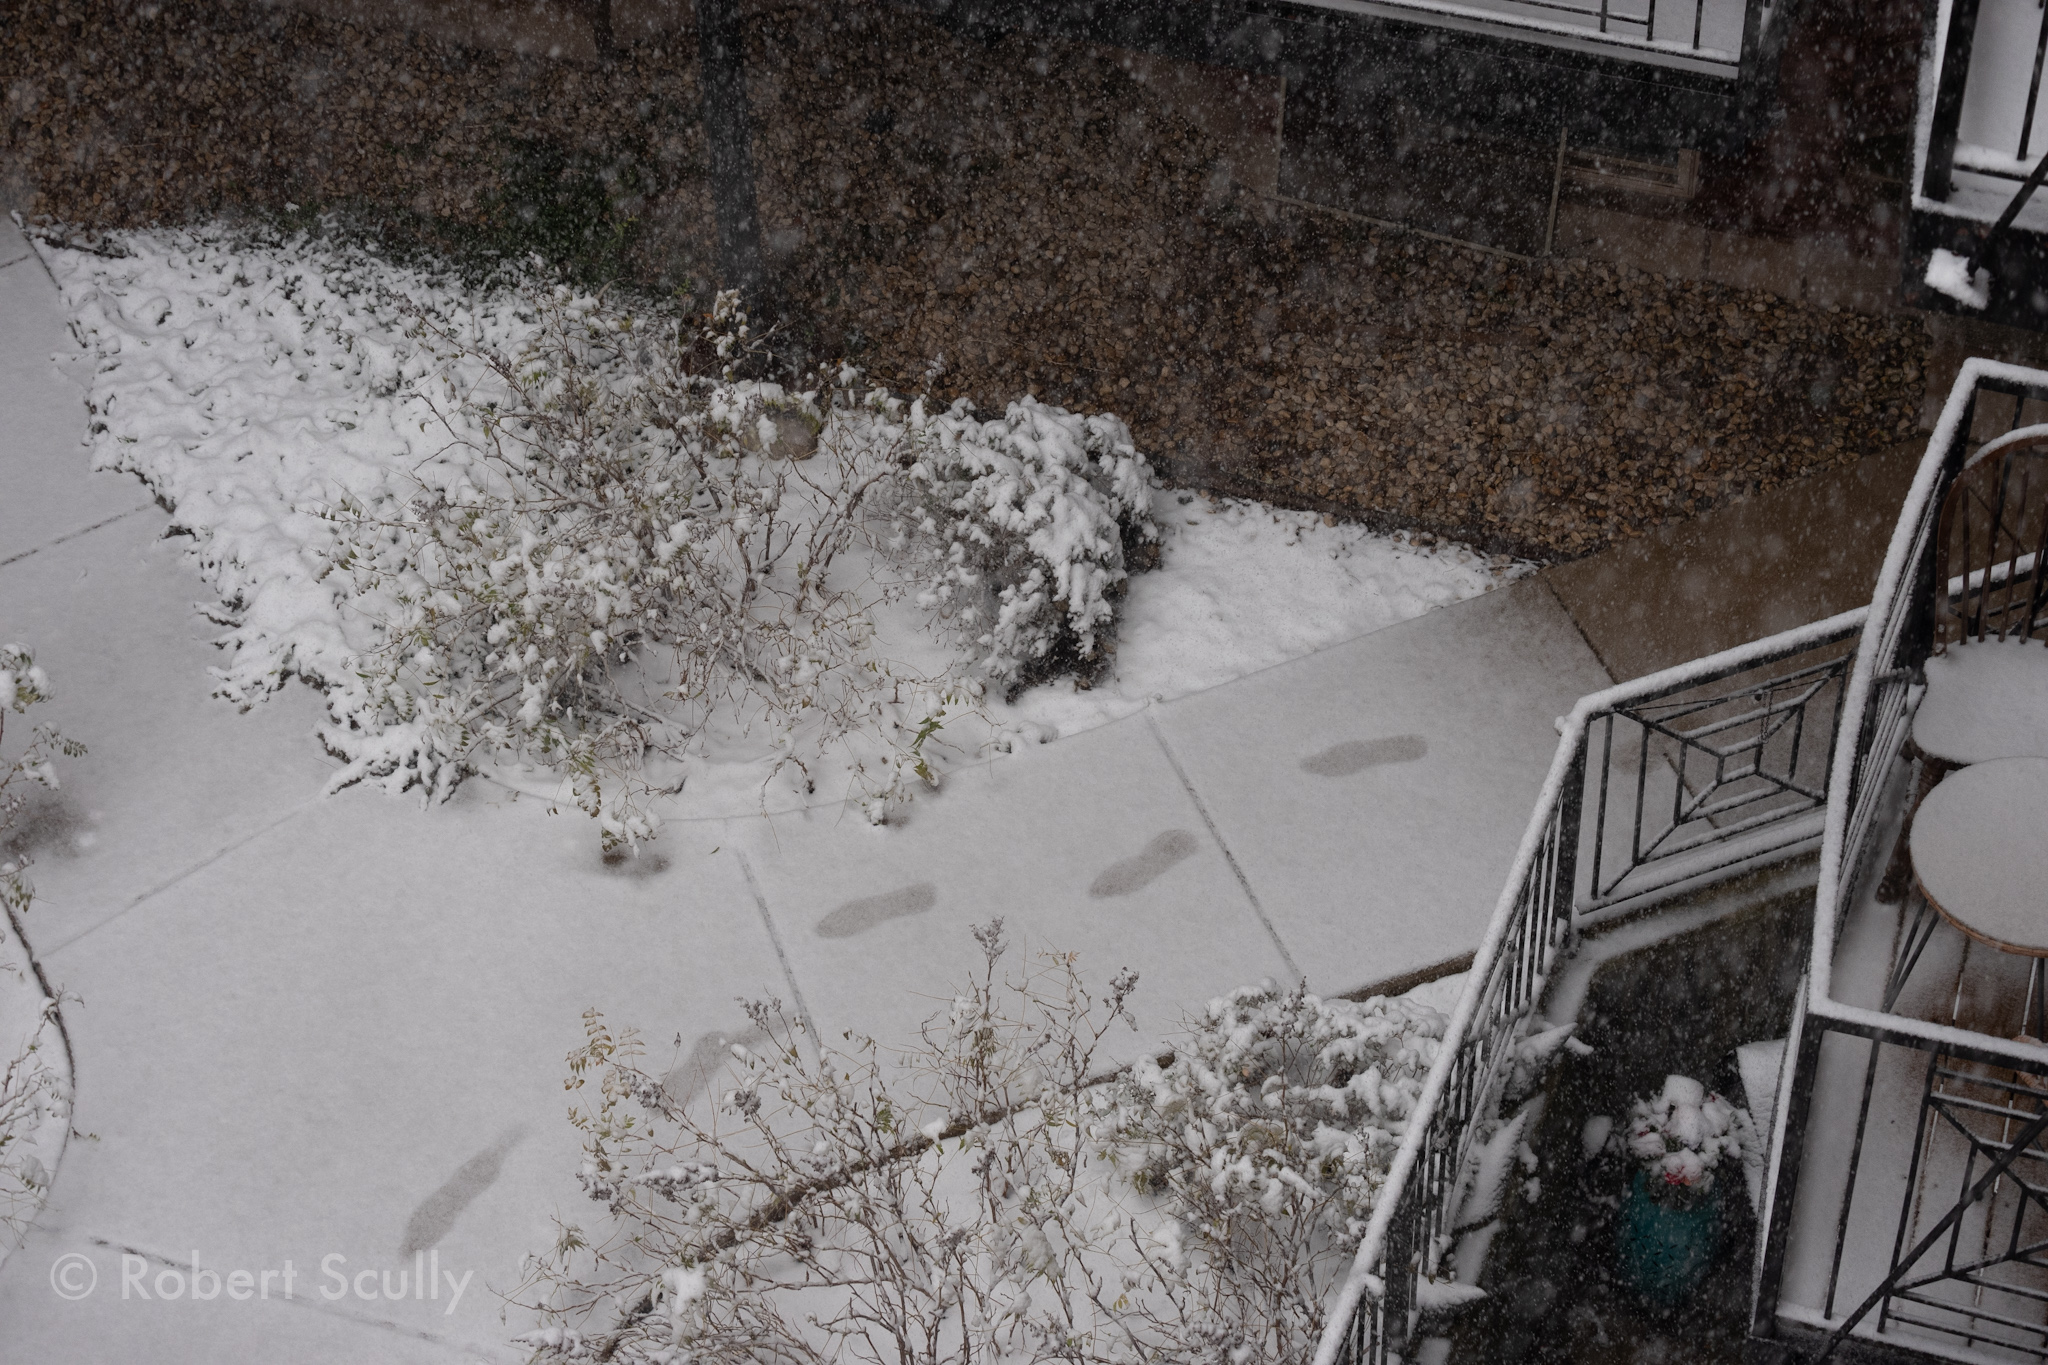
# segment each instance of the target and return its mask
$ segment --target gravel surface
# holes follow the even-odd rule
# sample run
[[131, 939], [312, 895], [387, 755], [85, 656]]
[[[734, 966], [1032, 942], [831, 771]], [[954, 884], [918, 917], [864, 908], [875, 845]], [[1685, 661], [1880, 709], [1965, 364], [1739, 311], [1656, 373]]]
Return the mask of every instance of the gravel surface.
[[[933, 389], [994, 405], [1028, 387], [1054, 402], [1118, 411], [1172, 480], [1554, 558], [1584, 554], [1655, 524], [1891, 447], [1917, 432], [1927, 340], [1917, 318], [1823, 311], [1764, 294], [1562, 258], [1529, 265], [1328, 215], [1261, 204], [1219, 170], [1225, 149], [1125, 70], [1117, 53], [1015, 38], [970, 42], [899, 11], [798, 3], [753, 6], [747, 20], [762, 218], [794, 329], [816, 355], [851, 352], [891, 382], [916, 388], [943, 355]], [[202, 6], [5, 2], [0, 182], [34, 187], [37, 213], [100, 227], [176, 220], [225, 210], [374, 205], [414, 236], [457, 246], [539, 224], [561, 248], [566, 215], [589, 256], [630, 240], [615, 260], [644, 281], [701, 286], [712, 272], [690, 32], [627, 46], [608, 68], [494, 53], [233, 0]]]

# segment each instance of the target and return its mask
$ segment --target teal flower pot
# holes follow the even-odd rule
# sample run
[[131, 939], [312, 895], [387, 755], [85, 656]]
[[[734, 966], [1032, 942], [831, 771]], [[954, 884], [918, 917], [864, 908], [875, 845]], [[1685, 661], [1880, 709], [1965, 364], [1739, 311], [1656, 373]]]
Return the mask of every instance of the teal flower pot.
[[1652, 1310], [1668, 1311], [1681, 1305], [1703, 1281], [1715, 1260], [1721, 1237], [1721, 1192], [1724, 1181], [1717, 1180], [1706, 1194], [1682, 1204], [1661, 1202], [1651, 1195], [1645, 1174], [1638, 1171], [1621, 1210], [1618, 1231], [1618, 1249], [1622, 1279]]

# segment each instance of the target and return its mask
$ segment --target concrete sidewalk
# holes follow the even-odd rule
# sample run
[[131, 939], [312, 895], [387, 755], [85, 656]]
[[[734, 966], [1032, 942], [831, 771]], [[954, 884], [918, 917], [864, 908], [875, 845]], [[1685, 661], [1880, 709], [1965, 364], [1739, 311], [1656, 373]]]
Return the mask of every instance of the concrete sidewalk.
[[[647, 856], [607, 867], [587, 826], [480, 781], [433, 810], [363, 791], [320, 797], [332, 763], [311, 739], [319, 699], [295, 687], [244, 715], [210, 698], [213, 629], [192, 607], [202, 593], [161, 513], [129, 479], [84, 472], [81, 392], [48, 358], [70, 344], [50, 283], [32, 255], [0, 268], [0, 629], [33, 645], [61, 691], [48, 718], [92, 747], [23, 832], [40, 892], [27, 927], [46, 969], [69, 991], [79, 1130], [30, 1242], [0, 1269], [0, 1307], [12, 1356], [69, 1361], [514, 1359], [493, 1295], [517, 1285], [520, 1257], [554, 1242], [551, 1215], [584, 1220], [573, 1131], [561, 1120], [563, 1060], [589, 1007], [701, 1059], [745, 1024], [734, 997], [775, 994], [809, 1015], [826, 1038], [848, 1029], [901, 1039], [942, 1000], [976, 955], [968, 927], [1002, 915], [1025, 944], [1077, 951], [1091, 976], [1137, 968], [1143, 1047], [1213, 995], [1266, 976], [1337, 992], [1436, 968], [1476, 945], [1556, 744], [1551, 719], [1608, 678], [1546, 586], [1532, 580], [1138, 716], [954, 775], [901, 826], [878, 830], [833, 808], [671, 825]], [[295, 1299], [167, 1303], [119, 1293], [123, 1249], [159, 1268], [296, 1269]], [[462, 1302], [326, 1300], [320, 1268], [406, 1270], [416, 1249], [479, 1275]], [[94, 1261], [102, 1286], [78, 1303], [52, 1292], [50, 1264], [73, 1253]]]
[[[27, 927], [46, 969], [64, 988], [77, 1068], [76, 1140], [29, 1243], [0, 1266], [0, 1308], [10, 1360], [518, 1360], [494, 1294], [517, 1286], [521, 1256], [554, 1244], [552, 1217], [595, 1223], [575, 1183], [576, 1135], [562, 1120], [564, 1063], [591, 1006], [686, 1058], [678, 1085], [703, 1085], [702, 1061], [745, 1024], [734, 997], [776, 994], [821, 1031], [904, 1038], [977, 957], [967, 928], [1001, 915], [1027, 945], [1073, 950], [1094, 979], [1136, 967], [1142, 1047], [1213, 995], [1262, 977], [1300, 978], [1328, 994], [1437, 971], [1477, 946], [1557, 744], [1552, 720], [1610, 676], [1543, 576], [1114, 723], [955, 775], [901, 826], [878, 830], [833, 808], [672, 824], [641, 859], [605, 865], [587, 823], [478, 780], [432, 810], [360, 790], [320, 797], [333, 764], [311, 738], [319, 699], [294, 687], [244, 715], [210, 697], [213, 629], [191, 606], [203, 593], [159, 512], [128, 478], [85, 473], [80, 391], [48, 358], [70, 342], [49, 281], [32, 255], [0, 270], [0, 637], [32, 643], [61, 693], [48, 718], [92, 747], [24, 832], [40, 893]], [[150, 1277], [197, 1259], [216, 1272], [296, 1269], [294, 1299], [167, 1303], [120, 1292], [123, 1253], [144, 1257]], [[477, 1276], [461, 1301], [328, 1299], [323, 1257], [343, 1273], [411, 1269], [415, 1251]], [[97, 1266], [99, 1289], [75, 1303], [52, 1292], [50, 1265], [71, 1254]], [[0, 231], [0, 263], [20, 239]]]

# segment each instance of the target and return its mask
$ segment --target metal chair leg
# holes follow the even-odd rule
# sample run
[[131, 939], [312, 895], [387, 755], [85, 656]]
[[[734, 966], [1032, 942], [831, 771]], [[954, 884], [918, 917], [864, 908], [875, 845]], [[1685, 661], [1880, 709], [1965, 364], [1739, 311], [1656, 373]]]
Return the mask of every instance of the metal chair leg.
[[[1891, 1011], [1932, 936], [1940, 919], [1924, 895], [1915, 892], [1912, 897], [1915, 904], [1915, 913], [1887, 984], [1883, 1005], [1884, 1011]], [[2036, 971], [2040, 966], [2041, 959], [2036, 959]]]

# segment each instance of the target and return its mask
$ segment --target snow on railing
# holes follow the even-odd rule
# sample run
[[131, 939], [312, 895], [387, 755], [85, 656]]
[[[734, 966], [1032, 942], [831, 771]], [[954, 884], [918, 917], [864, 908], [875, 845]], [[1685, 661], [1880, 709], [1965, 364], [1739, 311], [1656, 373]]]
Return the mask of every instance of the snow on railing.
[[[1559, 724], [1560, 744], [1463, 991], [1349, 1273], [1333, 1304], [1315, 1365], [1357, 1365], [1388, 1360], [1391, 1346], [1410, 1337], [1456, 1229], [1450, 1225], [1467, 1179], [1475, 1124], [1492, 1116], [1505, 1057], [1536, 1008], [1557, 956], [1568, 948], [1580, 924], [1618, 900], [1599, 896], [1597, 879], [1580, 885], [1581, 842], [1598, 842], [1585, 819], [1601, 824], [1611, 773], [1604, 766], [1589, 790], [1587, 769], [1595, 723], [1627, 716], [1657, 702], [1748, 674], [1733, 696], [1770, 694], [1782, 678], [1755, 680], [1756, 670], [1799, 656], [1833, 652], [1864, 628], [1867, 607], [1836, 616], [1585, 696]], [[1633, 893], [1638, 906], [1656, 895], [1784, 857], [1811, 843], [1820, 794], [1810, 803], [1790, 802], [1716, 831], [1736, 855], [1713, 862], [1682, 861], [1645, 891]], [[1786, 707], [1767, 705], [1756, 714], [1766, 726], [1781, 723]], [[1824, 666], [1809, 662], [1786, 676], [1805, 678]], [[1712, 835], [1686, 845], [1690, 853], [1714, 841]], [[1638, 776], [1637, 810], [1645, 791]], [[1797, 705], [1814, 704], [1811, 691]]]
[[1406, 12], [1417, 19], [1569, 47], [1582, 47], [1633, 60], [1668, 63], [1730, 78], [1739, 74], [1749, 13], [1755, 10], [1761, 23], [1767, 22], [1772, 8], [1758, 0], [1692, 0], [1692, 4], [1618, 3], [1614, 0], [1294, 0], [1302, 5], [1353, 12]]
[[[1833, 996], [1833, 950], [1857, 874], [1867, 866], [1908, 732], [1918, 664], [1930, 647], [1937, 525], [1943, 495], [1963, 465], [1981, 391], [2011, 395], [2015, 429], [2026, 399], [2048, 403], [2048, 372], [1971, 359], [1957, 380], [1900, 515], [1871, 605], [1587, 696], [1559, 724], [1561, 742], [1473, 967], [1352, 1266], [1333, 1304], [1315, 1365], [1382, 1363], [1415, 1332], [1456, 1229], [1449, 1225], [1467, 1177], [1475, 1123], [1492, 1116], [1504, 1059], [1540, 1000], [1551, 968], [1578, 929], [1611, 913], [1621, 900], [1638, 909], [1673, 891], [1789, 855], [1813, 842], [1816, 812], [1821, 855], [1808, 987], [1798, 1003], [1774, 1126], [1762, 1217], [1767, 1243], [1757, 1312], [1767, 1314], [1790, 1217], [1779, 1177], [1800, 1106], [1785, 1100], [1809, 1087], [1820, 1034], [1828, 1028], [2040, 1073], [2048, 1072], [2048, 1049], [1837, 1001]], [[1838, 681], [1833, 731], [1851, 743], [1831, 742], [1826, 783], [1811, 805], [1794, 799], [1685, 838], [1685, 853], [1628, 896], [1603, 895], [1598, 863], [1582, 886], [1578, 866], [1582, 835], [1594, 854], [1605, 828], [1608, 752], [1589, 787], [1588, 769], [1595, 723], [1648, 715], [1655, 704], [1746, 673], [1732, 694], [1762, 697], [1798, 682], [1801, 719], [1818, 699], [1806, 681], [1829, 669]], [[1752, 675], [1773, 663], [1821, 653], [1831, 656], [1760, 682]], [[1767, 701], [1752, 717], [1770, 727], [1786, 709]], [[1851, 637], [1858, 643], [1851, 659], [1833, 658]], [[1673, 791], [1674, 804], [1687, 798], [1682, 773]], [[1646, 788], [1640, 775], [1635, 796], [1639, 813]], [[1623, 877], [1655, 861], [1638, 858]], [[1796, 798], [1806, 789], [1781, 783]]]
[[[1914, 703], [1922, 683], [1921, 666], [1934, 644], [1940, 510], [1949, 489], [1972, 458], [1968, 451], [1986, 393], [2011, 398], [2010, 427], [2020, 432], [2028, 403], [2048, 404], [2048, 372], [1973, 358], [1965, 363], [1955, 382], [1895, 526], [1843, 697], [1844, 734], [1854, 724], [1854, 742], [1836, 746], [1822, 841], [1809, 969], [1789, 1038], [1759, 1220], [1764, 1239], [1754, 1308], [1757, 1330], [1768, 1330], [1773, 1316], [1788, 1316], [1807, 1327], [1846, 1333], [1852, 1321], [1831, 1318], [1847, 1212], [1856, 1190], [1856, 1162], [1849, 1165], [1825, 1312], [1801, 1304], [1782, 1311], [1777, 1301], [1791, 1233], [1793, 1202], [1805, 1145], [1806, 1105], [1786, 1100], [1811, 1093], [1819, 1067], [1821, 1041], [1832, 1031], [1869, 1040], [1872, 1052], [1856, 1123], [1857, 1149], [1870, 1118], [1877, 1046], [1888, 1044], [1999, 1067], [2022, 1076], [2048, 1075], [2048, 1048], [1848, 1002], [1836, 996], [1835, 952], [1847, 915], [1874, 867], [1899, 794]], [[1972, 585], [1950, 580], [1950, 593]], [[1968, 1327], [1953, 1333], [1976, 1340]]]
[[[1820, 863], [1808, 1009], [1827, 1017], [1906, 1032], [1933, 1042], [1981, 1047], [1986, 1036], [1853, 1006], [1833, 999], [1833, 951], [1847, 904], [1884, 799], [1885, 779], [1903, 749], [1909, 726], [1908, 701], [1919, 663], [1931, 644], [1931, 588], [1935, 575], [1935, 536], [1943, 495], [1962, 467], [1980, 389], [1993, 385], [2023, 394], [2048, 395], [2048, 372], [1974, 358], [1966, 363], [1956, 380], [1895, 527], [1851, 673], [1844, 703], [1845, 715], [1861, 717], [1858, 743], [1838, 747], [1830, 787], [1848, 798], [1829, 802]], [[2043, 1050], [1992, 1039], [1997, 1050], [2038, 1065]]]

